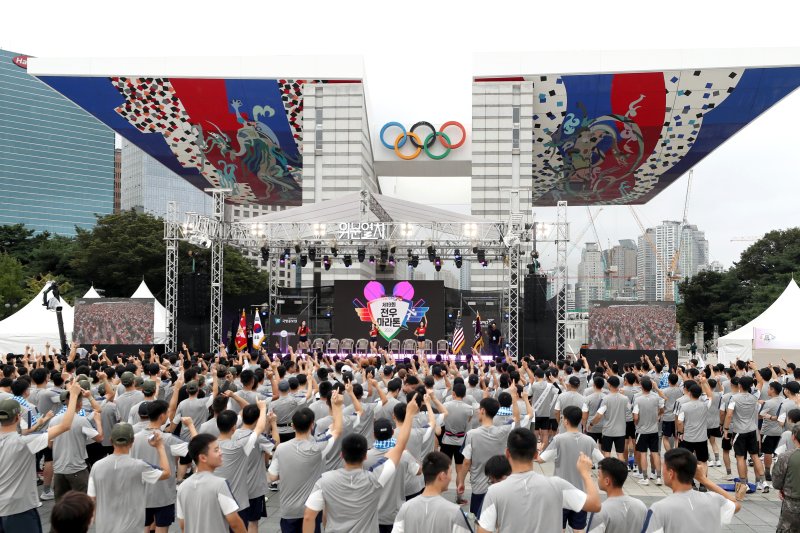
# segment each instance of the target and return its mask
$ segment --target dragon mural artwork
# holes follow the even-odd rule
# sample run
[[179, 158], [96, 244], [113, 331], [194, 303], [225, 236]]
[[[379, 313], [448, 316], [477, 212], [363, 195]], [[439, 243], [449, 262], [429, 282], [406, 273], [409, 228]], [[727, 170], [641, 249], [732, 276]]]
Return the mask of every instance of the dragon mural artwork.
[[[302, 122], [304, 89], [309, 84], [329, 83], [329, 80], [247, 79], [202, 79], [151, 77], [93, 77], [41, 76], [40, 79], [91, 113], [122, 136], [198, 187], [219, 187], [233, 190], [227, 200], [236, 203], [294, 206], [302, 204]], [[343, 83], [362, 83], [358, 80], [336, 80]]]

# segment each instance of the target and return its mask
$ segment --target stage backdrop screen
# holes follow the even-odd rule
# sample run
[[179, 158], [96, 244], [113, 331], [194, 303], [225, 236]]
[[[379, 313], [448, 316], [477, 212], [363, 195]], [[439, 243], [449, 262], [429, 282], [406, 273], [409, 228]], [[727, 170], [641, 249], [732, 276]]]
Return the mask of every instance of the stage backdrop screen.
[[373, 319], [379, 326], [379, 343], [384, 345], [393, 339], [405, 340], [414, 337], [414, 331], [424, 316], [428, 324], [426, 338], [435, 342], [440, 339], [445, 339], [444, 316], [444, 285], [442, 281], [396, 281], [392, 280], [370, 281], [357, 281], [341, 280], [334, 283], [334, 337], [339, 339], [350, 338], [355, 339], [368, 338]]
[[73, 340], [81, 344], [112, 344], [116, 345], [137, 344], [152, 344], [154, 331], [154, 302], [153, 298], [131, 299], [99, 298], [101, 299], [77, 299], [74, 312], [74, 321]]
[[589, 335], [590, 349], [607, 350], [676, 350], [676, 308], [673, 302], [639, 302], [593, 301], [589, 305]]

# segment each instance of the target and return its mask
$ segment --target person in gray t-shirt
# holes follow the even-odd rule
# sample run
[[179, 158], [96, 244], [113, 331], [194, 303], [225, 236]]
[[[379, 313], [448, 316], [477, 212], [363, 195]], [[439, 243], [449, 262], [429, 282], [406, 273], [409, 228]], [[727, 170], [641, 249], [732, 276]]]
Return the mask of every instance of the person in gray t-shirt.
[[598, 409], [590, 424], [593, 426], [603, 419], [603, 428], [601, 442], [601, 449], [605, 457], [609, 456], [613, 447], [621, 461], [626, 459], [625, 452], [626, 417], [629, 406], [629, 399], [619, 392], [620, 379], [616, 376], [610, 376], [607, 381], [609, 392]]
[[607, 498], [602, 504], [600, 512], [590, 514], [586, 533], [640, 533], [644, 524], [647, 508], [641, 500], [626, 495], [623, 491], [623, 486], [628, 474], [628, 468], [626, 464], [615, 458], [606, 458], [598, 463], [598, 484], [600, 489], [606, 492]]
[[759, 444], [757, 434], [757, 422], [759, 407], [758, 402], [754, 395], [750, 393], [754, 379], [746, 375], [739, 378], [739, 393], [733, 394], [728, 405], [723, 427], [725, 438], [731, 431], [735, 436], [732, 441], [740, 483], [746, 483], [747, 477], [747, 454], [752, 459], [757, 483], [757, 489], [763, 490], [765, 481], [763, 464], [759, 456]]
[[[659, 448], [660, 441], [658, 433], [658, 422], [663, 410], [664, 401], [653, 391], [653, 381], [644, 376], [641, 380], [642, 393], [635, 397], [632, 412], [636, 430], [635, 448], [637, 463], [639, 467], [639, 474], [643, 478], [638, 482], [643, 485], [649, 485], [647, 462], [649, 451], [650, 459], [650, 465], [657, 474], [661, 470]], [[656, 477], [656, 485], [663, 484], [659, 473]]]
[[89, 478], [87, 494], [95, 500], [95, 529], [97, 533], [140, 533], [144, 525], [143, 515], [146, 507], [146, 484], [153, 484], [160, 480], [165, 480], [171, 476], [170, 462], [160, 432], [152, 433], [147, 442], [158, 451], [159, 469], [142, 460], [131, 457], [130, 452], [135, 439], [132, 425], [125, 423], [116, 424], [112, 431], [111, 440], [114, 450], [113, 454], [102, 459], [93, 465]]

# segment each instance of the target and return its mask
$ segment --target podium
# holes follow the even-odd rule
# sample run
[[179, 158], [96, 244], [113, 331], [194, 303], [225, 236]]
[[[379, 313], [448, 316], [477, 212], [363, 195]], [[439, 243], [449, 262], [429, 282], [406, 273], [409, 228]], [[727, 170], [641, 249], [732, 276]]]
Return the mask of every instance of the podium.
[[290, 338], [295, 336], [295, 333], [289, 332], [285, 330], [282, 330], [277, 332], [273, 332], [272, 335], [273, 337], [277, 337], [281, 353], [288, 353], [288, 349]]

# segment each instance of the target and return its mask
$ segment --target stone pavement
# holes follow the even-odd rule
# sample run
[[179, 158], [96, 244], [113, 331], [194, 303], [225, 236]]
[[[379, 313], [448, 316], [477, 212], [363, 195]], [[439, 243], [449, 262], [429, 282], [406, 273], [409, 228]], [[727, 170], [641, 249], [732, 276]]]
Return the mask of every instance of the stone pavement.
[[[775, 490], [767, 494], [756, 493], [748, 494], [741, 510], [734, 518], [732, 524], [726, 527], [723, 531], [735, 533], [764, 533], [775, 532], [781, 503]], [[656, 486], [653, 481], [649, 486], [640, 486], [634, 478], [629, 478], [624, 487], [627, 494], [640, 499], [648, 506], [672, 492], [665, 486]], [[269, 492], [267, 506], [269, 517], [260, 523], [259, 532], [276, 533], [280, 531], [279, 527], [278, 492]], [[43, 531], [49, 532], [49, 516], [54, 502], [44, 502], [39, 510], [43, 524]], [[710, 478], [714, 481], [720, 483], [726, 482], [725, 468], [710, 468]], [[548, 475], [552, 474], [553, 468], [551, 464], [540, 465], [536, 464], [535, 469]], [[449, 499], [453, 500], [455, 496], [455, 476], [453, 476], [453, 485], [445, 496]], [[176, 522], [169, 532], [181, 532]]]

